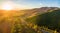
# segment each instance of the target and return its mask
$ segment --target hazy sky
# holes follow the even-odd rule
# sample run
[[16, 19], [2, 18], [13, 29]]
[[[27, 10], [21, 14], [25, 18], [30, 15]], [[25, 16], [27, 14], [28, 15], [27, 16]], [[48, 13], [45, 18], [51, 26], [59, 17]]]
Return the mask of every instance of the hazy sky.
[[16, 7], [14, 8], [23, 8], [21, 9], [26, 8], [34, 8], [43, 7], [47, 6], [45, 7], [60, 7], [60, 0], [0, 0], [0, 7], [1, 5], [1, 4], [5, 3], [9, 3], [8, 2], [12, 4], [14, 4], [12, 5]]

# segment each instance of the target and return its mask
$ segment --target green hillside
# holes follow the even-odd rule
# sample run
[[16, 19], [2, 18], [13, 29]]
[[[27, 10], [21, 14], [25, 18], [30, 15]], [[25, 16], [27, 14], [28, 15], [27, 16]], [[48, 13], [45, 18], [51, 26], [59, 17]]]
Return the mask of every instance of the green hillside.
[[52, 12], [47, 12], [41, 15], [38, 15], [31, 18], [29, 18], [25, 19], [29, 22], [31, 22], [37, 24], [38, 26], [42, 26], [47, 27], [50, 29], [59, 31], [60, 33], [60, 9], [58, 10], [52, 10]]
[[[21, 10], [20, 11], [17, 11], [17, 10], [11, 10], [11, 11], [0, 10], [0, 33], [58, 33], [56, 30], [58, 30], [59, 32], [60, 24], [59, 24], [59, 14], [60, 14], [60, 11], [59, 10], [56, 10], [56, 8], [52, 7], [52, 8], [48, 7], [47, 8], [46, 7], [43, 7], [44, 8], [30, 9], [30, 10], [22, 10], [22, 11]], [[52, 30], [53, 28], [56, 29], [56, 30]], [[57, 9], [59, 9], [57, 8]], [[58, 18], [56, 19], [56, 18]], [[51, 28], [49, 29], [49, 28]], [[55, 11], [54, 10], [55, 10]], [[44, 14], [43, 14], [44, 13]]]

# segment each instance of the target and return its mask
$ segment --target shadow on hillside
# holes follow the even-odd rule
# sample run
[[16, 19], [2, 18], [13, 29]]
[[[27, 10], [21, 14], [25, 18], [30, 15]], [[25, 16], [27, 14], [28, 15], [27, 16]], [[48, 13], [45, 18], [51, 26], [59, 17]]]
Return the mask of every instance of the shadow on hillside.
[[38, 15], [36, 19], [37, 24], [40, 26], [44, 26], [50, 28], [48, 29], [56, 30], [60, 32], [60, 10], [56, 10], [54, 11], [45, 13], [41, 15]]

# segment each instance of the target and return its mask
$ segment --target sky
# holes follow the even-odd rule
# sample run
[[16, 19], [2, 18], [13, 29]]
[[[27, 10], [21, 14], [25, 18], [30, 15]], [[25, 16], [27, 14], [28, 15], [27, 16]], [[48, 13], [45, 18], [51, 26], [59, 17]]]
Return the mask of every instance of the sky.
[[3, 4], [7, 3], [12, 5], [13, 6], [15, 7], [13, 8], [19, 9], [17, 8], [24, 9], [29, 9], [34, 8], [47, 7], [60, 7], [60, 0], [0, 0], [0, 8], [2, 5]]

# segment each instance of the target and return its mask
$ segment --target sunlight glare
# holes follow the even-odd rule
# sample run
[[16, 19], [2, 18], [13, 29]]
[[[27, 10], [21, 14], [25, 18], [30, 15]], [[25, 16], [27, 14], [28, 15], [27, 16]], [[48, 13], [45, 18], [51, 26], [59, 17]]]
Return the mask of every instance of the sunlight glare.
[[13, 6], [9, 4], [3, 4], [2, 7], [3, 10], [12, 10], [13, 8]]

